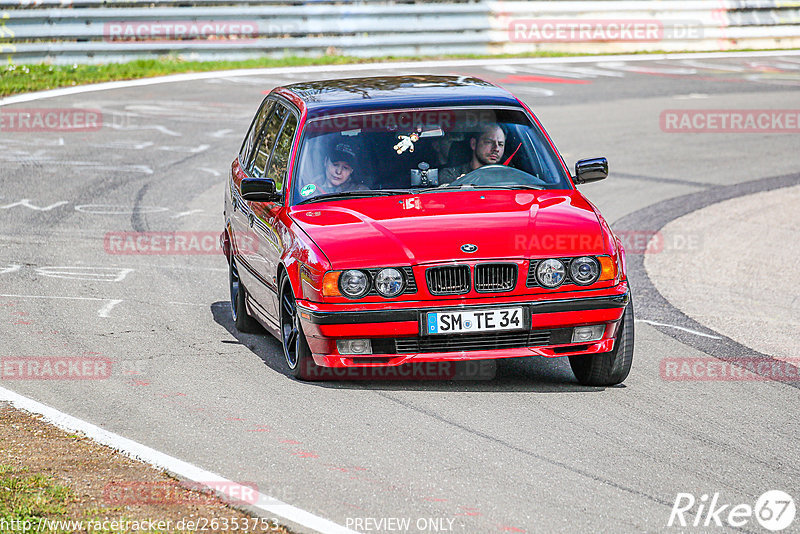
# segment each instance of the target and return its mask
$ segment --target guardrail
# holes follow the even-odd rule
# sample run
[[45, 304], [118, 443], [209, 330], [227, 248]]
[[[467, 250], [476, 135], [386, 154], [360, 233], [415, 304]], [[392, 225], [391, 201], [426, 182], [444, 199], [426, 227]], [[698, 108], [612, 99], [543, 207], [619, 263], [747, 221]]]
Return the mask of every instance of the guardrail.
[[673, 0], [663, 1], [617, 0], [611, 1], [513, 1], [491, 3], [492, 16], [491, 53], [520, 53], [542, 50], [581, 53], [609, 53], [616, 52], [718, 50], [750, 48], [800, 48], [800, 2], [773, 0]]
[[168, 55], [191, 59], [241, 59], [269, 56], [340, 54], [358, 56], [423, 56], [464, 53], [468, 54], [519, 53], [543, 50], [592, 53], [661, 50], [698, 50], [744, 48], [800, 48], [800, 3], [771, 0], [681, 0], [651, 1], [629, 0], [589, 1], [422, 1], [399, 3], [376, 0], [347, 3], [267, 0], [0, 0], [0, 53], [14, 63], [102, 63]]

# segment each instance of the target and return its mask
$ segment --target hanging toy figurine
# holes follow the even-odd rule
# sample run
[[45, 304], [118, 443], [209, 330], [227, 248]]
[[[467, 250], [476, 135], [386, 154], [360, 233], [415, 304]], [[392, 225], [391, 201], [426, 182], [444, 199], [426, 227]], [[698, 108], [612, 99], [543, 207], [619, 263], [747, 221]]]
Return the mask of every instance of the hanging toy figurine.
[[408, 136], [404, 135], [398, 135], [399, 142], [395, 145], [393, 147], [397, 154], [401, 154], [407, 150], [410, 152], [414, 152], [414, 143], [419, 140], [419, 134], [422, 129], [418, 128], [417, 131], [410, 133]]

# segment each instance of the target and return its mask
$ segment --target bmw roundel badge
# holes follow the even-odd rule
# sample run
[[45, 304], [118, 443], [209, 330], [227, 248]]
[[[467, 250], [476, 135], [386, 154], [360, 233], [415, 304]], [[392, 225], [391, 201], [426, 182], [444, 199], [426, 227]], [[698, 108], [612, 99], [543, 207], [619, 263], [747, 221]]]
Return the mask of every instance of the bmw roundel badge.
[[465, 252], [466, 253], [472, 253], [476, 252], [478, 248], [476, 244], [465, 244], [460, 247], [461, 251]]

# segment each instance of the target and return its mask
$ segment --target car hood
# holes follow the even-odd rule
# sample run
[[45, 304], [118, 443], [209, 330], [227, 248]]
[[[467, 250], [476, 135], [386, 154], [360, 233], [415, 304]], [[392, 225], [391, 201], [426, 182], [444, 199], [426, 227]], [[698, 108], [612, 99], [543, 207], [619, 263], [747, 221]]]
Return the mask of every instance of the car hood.
[[[436, 262], [510, 258], [553, 257], [607, 253], [603, 230], [591, 205], [579, 192], [570, 190], [546, 191], [502, 191], [435, 192], [411, 196], [394, 196], [315, 203], [293, 207], [290, 214], [326, 255], [334, 269], [417, 264]], [[462, 245], [477, 245], [475, 252], [469, 253], [462, 251]]]

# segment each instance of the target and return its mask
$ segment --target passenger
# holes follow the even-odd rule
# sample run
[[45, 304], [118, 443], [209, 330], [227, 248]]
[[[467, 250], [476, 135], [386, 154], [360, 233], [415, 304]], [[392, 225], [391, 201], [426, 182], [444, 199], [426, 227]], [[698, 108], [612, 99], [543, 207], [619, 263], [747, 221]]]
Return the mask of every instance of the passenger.
[[472, 151], [471, 159], [462, 165], [442, 169], [439, 174], [439, 184], [447, 184], [472, 171], [486, 165], [499, 164], [504, 153], [506, 136], [502, 128], [496, 123], [484, 123], [476, 135], [470, 137], [470, 147]]
[[300, 194], [304, 199], [326, 194], [369, 189], [363, 184], [357, 182], [352, 178], [358, 167], [356, 152], [351, 145], [344, 143], [337, 143], [329, 152], [324, 161], [324, 173], [317, 178], [310, 181], [302, 188]]

